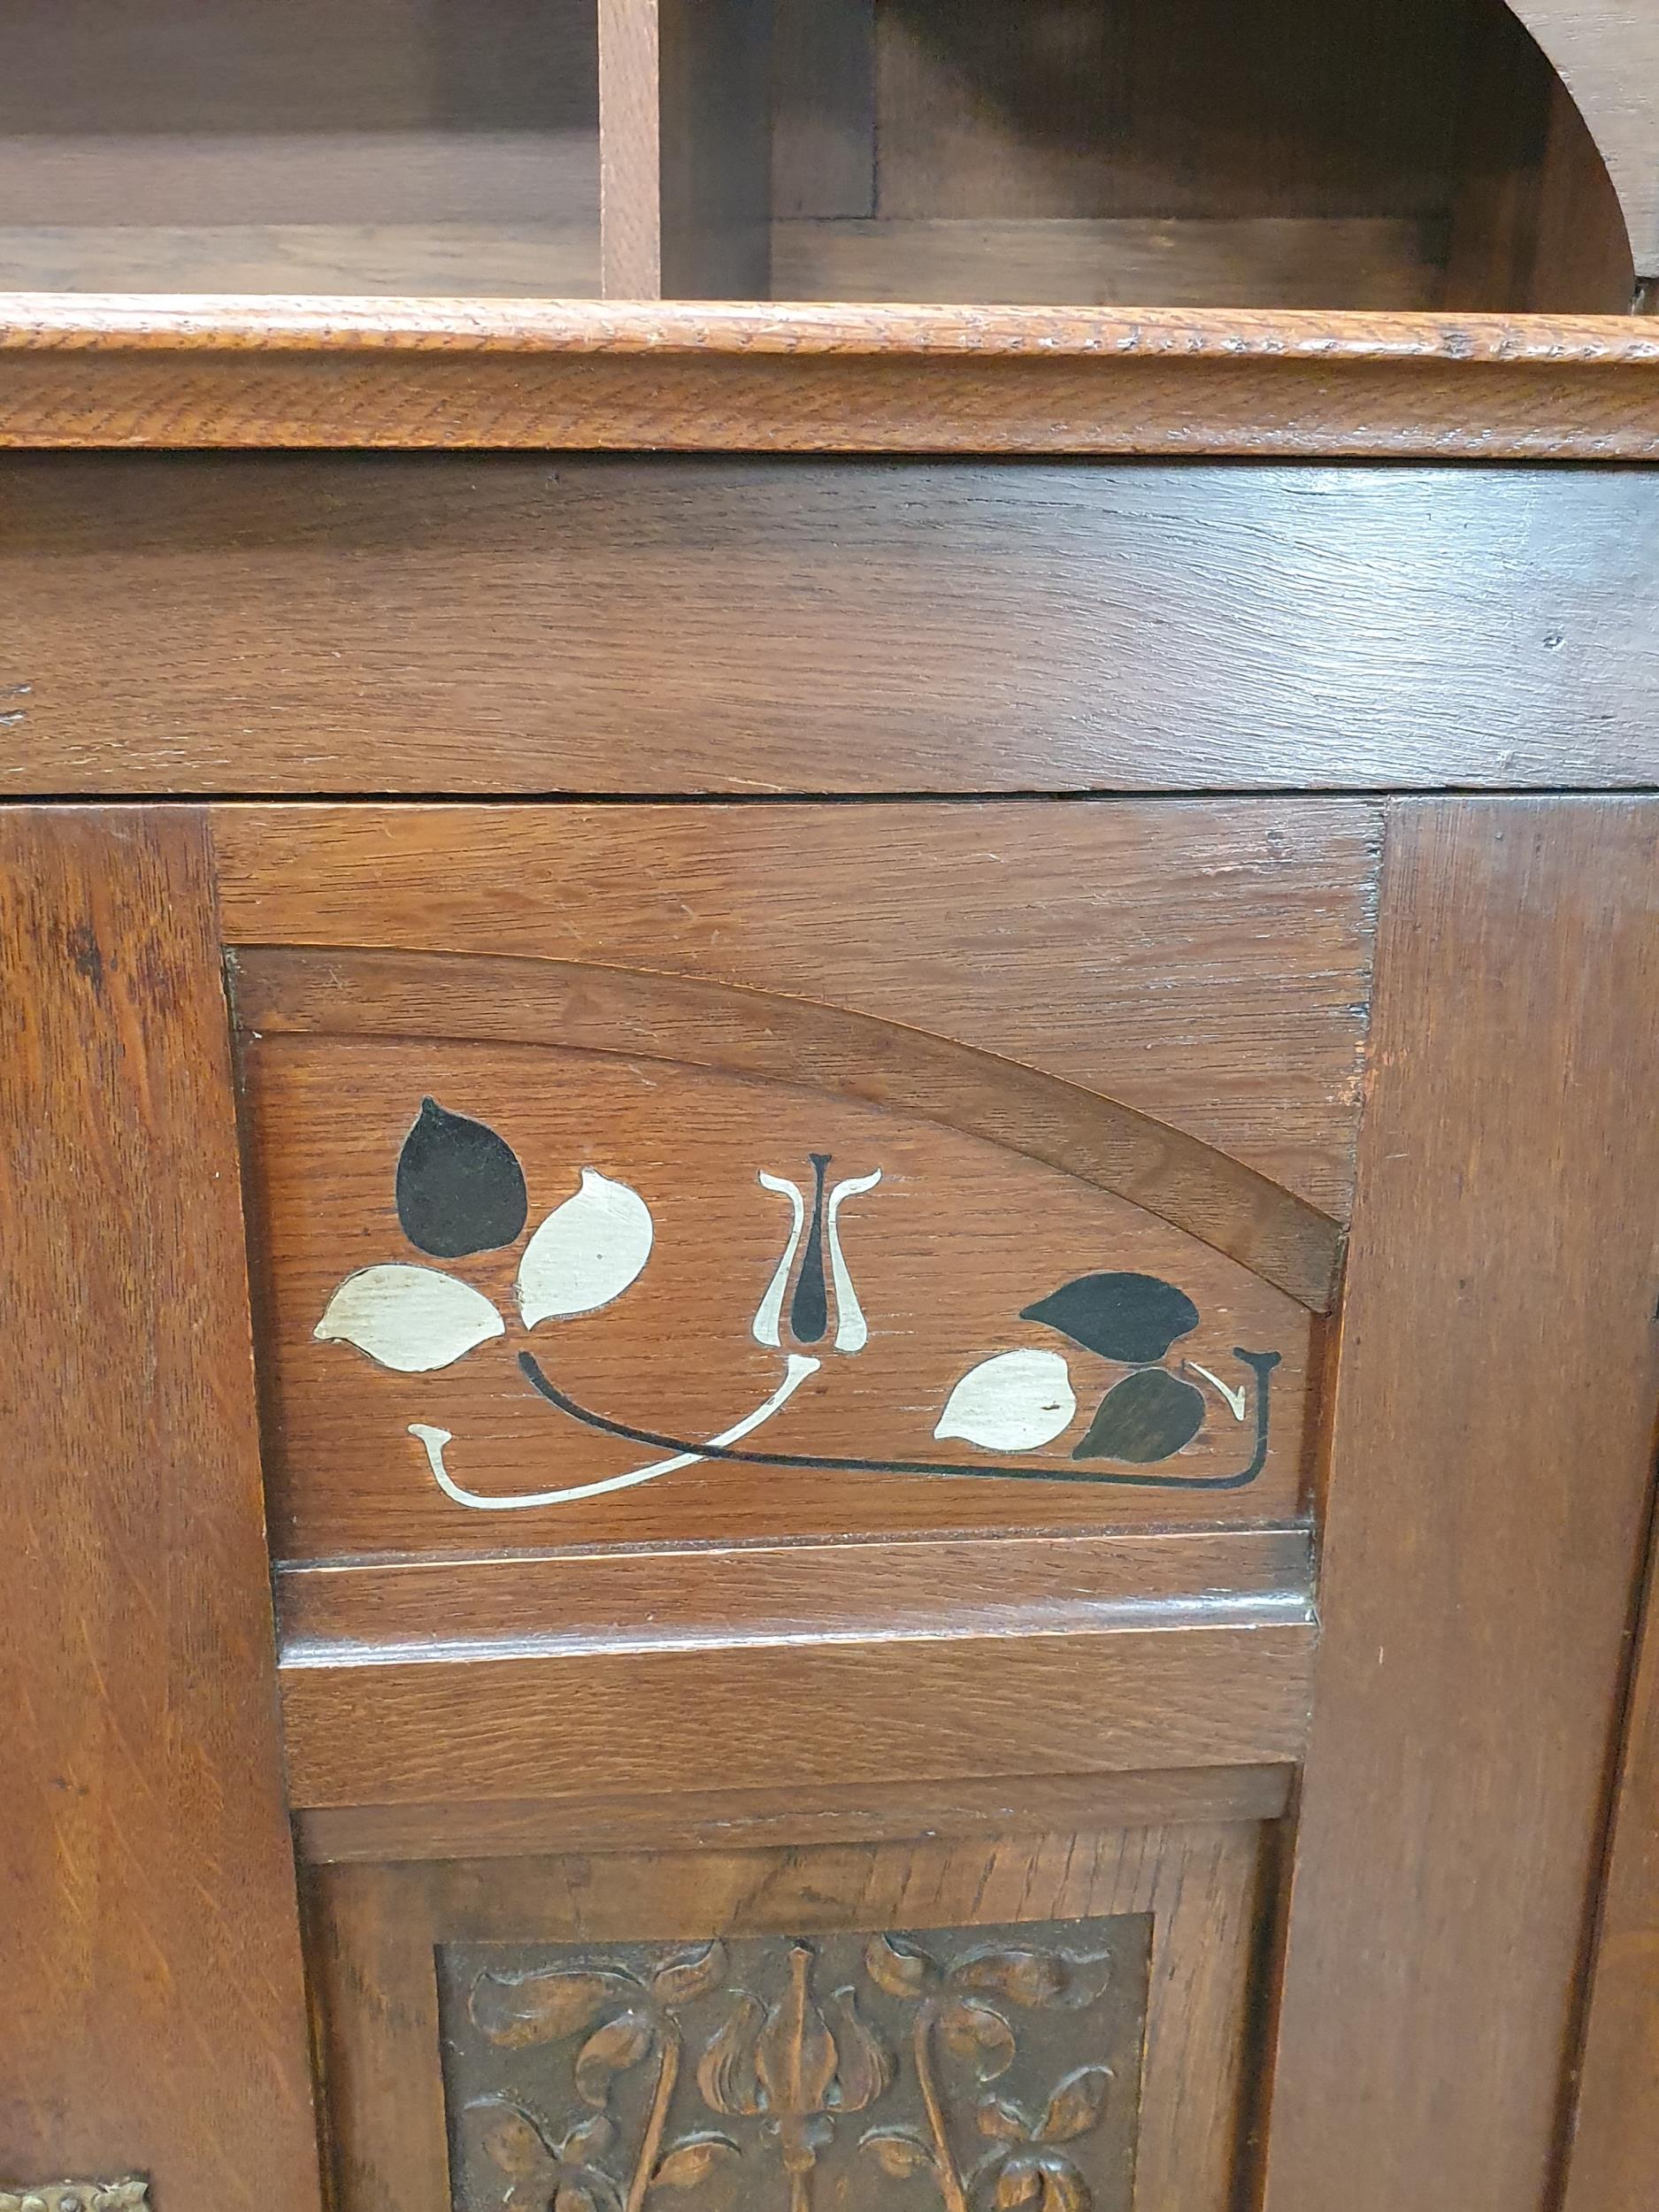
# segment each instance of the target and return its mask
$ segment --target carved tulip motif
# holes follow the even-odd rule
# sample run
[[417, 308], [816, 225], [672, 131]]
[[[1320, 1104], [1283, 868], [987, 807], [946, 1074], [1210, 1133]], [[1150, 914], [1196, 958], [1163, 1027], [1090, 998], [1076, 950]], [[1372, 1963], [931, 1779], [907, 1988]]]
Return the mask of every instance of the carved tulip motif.
[[808, 1945], [790, 1946], [787, 1993], [768, 2010], [743, 1992], [727, 2024], [712, 2040], [699, 2070], [699, 2086], [712, 2111], [728, 2116], [763, 2117], [790, 2179], [790, 2212], [810, 2212], [811, 2175], [828, 2135], [827, 2115], [857, 2113], [878, 2098], [891, 2082], [895, 2063], [884, 2043], [857, 2016], [856, 1993], [850, 1986], [836, 1992], [832, 2001], [840, 2017], [833, 2032], [811, 1993], [814, 1954]]
[[[674, 2195], [697, 2212], [980, 2212], [1024, 2205], [1045, 2212], [1126, 2212], [1150, 1958], [1150, 1919], [1131, 1916], [1109, 1921], [865, 1936], [847, 1929], [806, 1936], [751, 1935], [680, 1951], [630, 1944], [606, 1956], [578, 1951], [517, 1972], [468, 1962], [457, 1979], [445, 1981], [444, 2045], [466, 2096], [457, 2212], [671, 2212]], [[480, 2055], [468, 2029], [494, 2048]]]

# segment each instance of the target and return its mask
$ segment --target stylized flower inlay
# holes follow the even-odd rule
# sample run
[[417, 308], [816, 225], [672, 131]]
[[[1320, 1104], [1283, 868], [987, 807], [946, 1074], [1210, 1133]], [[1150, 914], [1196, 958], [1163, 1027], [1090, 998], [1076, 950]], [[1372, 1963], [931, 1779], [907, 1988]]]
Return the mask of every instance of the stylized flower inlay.
[[[708, 1460], [784, 1470], [1056, 1479], [1052, 1467], [1021, 1467], [1017, 1457], [1056, 1445], [1076, 1418], [1079, 1401], [1068, 1356], [1048, 1346], [1012, 1347], [978, 1362], [951, 1386], [933, 1435], [1005, 1457], [999, 1463], [776, 1451], [747, 1444], [821, 1368], [825, 1351], [852, 1356], [867, 1348], [871, 1333], [841, 1239], [841, 1210], [882, 1183], [881, 1168], [831, 1180], [832, 1154], [810, 1153], [810, 1187], [763, 1168], [759, 1187], [788, 1202], [790, 1223], [749, 1325], [756, 1342], [784, 1354], [784, 1373], [766, 1396], [710, 1438], [616, 1419], [582, 1405], [552, 1377], [535, 1350], [520, 1350], [516, 1362], [525, 1382], [559, 1413], [592, 1432], [649, 1448], [657, 1456], [625, 1471], [531, 1494], [488, 1494], [458, 1483], [445, 1461], [453, 1433], [426, 1422], [409, 1424], [438, 1487], [457, 1505], [490, 1512], [542, 1507], [629, 1489]], [[519, 1321], [528, 1332], [605, 1309], [641, 1279], [650, 1260], [657, 1232], [649, 1204], [631, 1185], [589, 1166], [527, 1239], [516, 1271], [516, 1316], [504, 1317], [480, 1290], [438, 1267], [391, 1260], [358, 1270], [336, 1287], [312, 1333], [319, 1341], [349, 1343], [381, 1365], [408, 1375], [443, 1370]], [[1201, 1432], [1208, 1409], [1204, 1382], [1240, 1425], [1246, 1422], [1251, 1381], [1234, 1386], [1191, 1359], [1166, 1364], [1171, 1348], [1199, 1326], [1199, 1310], [1183, 1290], [1157, 1277], [1121, 1270], [1079, 1276], [1020, 1311], [1020, 1318], [1056, 1331], [1081, 1350], [1130, 1371], [1109, 1383], [1071, 1452], [1079, 1480], [1194, 1490], [1233, 1490], [1253, 1482], [1267, 1462], [1270, 1378], [1281, 1356], [1233, 1348], [1255, 1386], [1255, 1448], [1247, 1465], [1230, 1474], [1171, 1476], [1099, 1471], [1089, 1462], [1148, 1468], [1180, 1454]], [[426, 1256], [463, 1256], [516, 1243], [528, 1217], [528, 1181], [512, 1148], [492, 1127], [426, 1097], [403, 1141], [396, 1172], [398, 1218], [412, 1246]]]

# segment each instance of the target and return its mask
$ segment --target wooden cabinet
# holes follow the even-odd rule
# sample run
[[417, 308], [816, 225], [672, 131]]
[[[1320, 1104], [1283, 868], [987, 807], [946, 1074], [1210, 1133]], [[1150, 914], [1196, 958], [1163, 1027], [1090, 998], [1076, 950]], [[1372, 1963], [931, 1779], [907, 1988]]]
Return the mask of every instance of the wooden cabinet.
[[[1271, 2205], [1545, 2202], [1573, 2035], [1651, 1469], [1653, 1223], [1630, 1195], [1652, 1173], [1655, 803], [1640, 796], [1319, 797], [25, 806], [8, 811], [10, 1263], [41, 1353], [11, 1412], [21, 1467], [4, 1494], [35, 1637], [9, 1661], [25, 1709], [12, 1892], [41, 2002], [12, 2016], [7, 2153], [26, 2172], [153, 2173], [158, 2204], [314, 2196], [302, 1932], [329, 2187], [345, 2212], [495, 2204], [1232, 2206], [1253, 2185]], [[276, 1591], [274, 1645], [262, 1585], [259, 1463]]]
[[8, 1320], [0, 1473], [0, 2212], [1645, 2212], [1658, 2147], [1653, 1530], [1659, 1366], [1659, 346], [1628, 309], [1659, 271], [1659, 57], [1646, 7], [951, 0], [362, 0], [268, 8], [1, 4], [0, 380], [0, 1308]]

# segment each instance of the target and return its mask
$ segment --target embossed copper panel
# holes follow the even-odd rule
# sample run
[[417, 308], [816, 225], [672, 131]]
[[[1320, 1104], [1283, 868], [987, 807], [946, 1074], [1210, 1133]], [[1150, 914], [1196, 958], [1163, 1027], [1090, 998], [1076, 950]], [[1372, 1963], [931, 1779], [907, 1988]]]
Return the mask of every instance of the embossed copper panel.
[[1047, 2212], [1126, 2212], [1132, 2201], [1152, 1918], [1137, 1914], [1083, 1921], [896, 1932], [741, 1937], [696, 1945], [447, 1945], [439, 1949], [440, 2008], [455, 2202], [460, 2212], [631, 2212], [649, 2201], [719, 2212], [864, 2212], [892, 2205], [1045, 2207]]

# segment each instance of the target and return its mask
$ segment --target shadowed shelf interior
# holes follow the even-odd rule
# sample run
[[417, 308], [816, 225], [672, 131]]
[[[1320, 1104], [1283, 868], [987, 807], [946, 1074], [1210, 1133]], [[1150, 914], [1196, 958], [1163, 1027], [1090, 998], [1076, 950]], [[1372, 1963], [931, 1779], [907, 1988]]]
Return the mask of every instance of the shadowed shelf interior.
[[1561, 9], [1540, 0], [1516, 13], [1496, 0], [223, 0], [205, 10], [180, 0], [0, 0], [0, 289], [70, 292], [803, 301], [1617, 312], [1631, 307], [1638, 192], [1614, 193], [1624, 144], [1600, 102], [1587, 122], [1521, 16], [1548, 30]]

